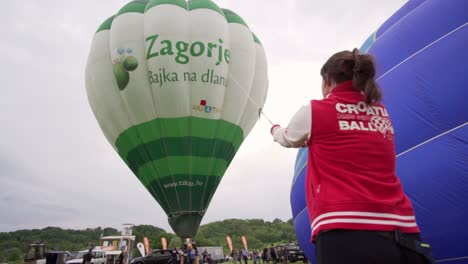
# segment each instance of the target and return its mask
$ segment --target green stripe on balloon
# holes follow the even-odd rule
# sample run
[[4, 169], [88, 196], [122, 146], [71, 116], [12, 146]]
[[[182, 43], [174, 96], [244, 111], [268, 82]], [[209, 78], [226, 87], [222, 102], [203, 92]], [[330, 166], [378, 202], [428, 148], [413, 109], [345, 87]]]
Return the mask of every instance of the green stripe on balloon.
[[236, 23], [241, 24], [248, 27], [247, 23], [238, 15], [232, 11], [228, 9], [223, 9], [218, 6], [213, 2], [209, 0], [192, 0], [188, 2], [181, 0], [152, 0], [147, 4], [144, 12], [146, 12], [152, 8], [160, 5], [167, 4], [174, 5], [178, 6], [187, 10], [206, 9], [210, 9], [217, 12], [226, 17], [227, 23]]
[[[147, 163], [152, 161], [156, 161], [167, 157], [176, 156], [207, 157], [225, 160], [229, 164], [234, 156], [239, 146], [234, 146], [232, 143], [216, 139], [206, 139], [190, 137], [185, 137], [183, 138], [165, 138], [137, 146], [129, 152], [125, 158], [125, 160], [132, 171], [136, 172]], [[179, 168], [180, 168], [181, 164], [173, 164]]]
[[149, 181], [166, 177], [171, 175], [182, 174], [194, 174], [218, 176], [221, 177], [229, 164], [226, 160], [207, 157], [178, 157], [170, 156], [163, 159], [151, 161], [138, 168], [136, 173], [141, 181], [145, 184], [149, 183]]
[[96, 32], [97, 33], [101, 31], [108, 30], [110, 30], [113, 20], [115, 16], [112, 16], [110, 17], [102, 23]]
[[247, 23], [238, 15], [232, 11], [228, 9], [222, 9], [222, 10], [224, 13], [229, 24], [230, 23], [236, 23], [241, 24], [247, 27], [248, 27]]
[[146, 6], [149, 2], [149, 0], [136, 0], [127, 4], [119, 10], [119, 12], [115, 15], [117, 16], [121, 15], [121, 14], [134, 12], [137, 13], [144, 13]]
[[244, 138], [243, 131], [239, 126], [221, 119], [217, 120], [194, 117], [181, 117], [179, 118], [160, 118], [137, 125], [130, 128], [120, 134], [115, 143], [120, 155], [126, 158], [130, 151], [139, 145], [150, 143], [159, 139], [169, 137], [173, 138], [178, 137], [189, 137], [209, 139], [215, 139], [229, 142], [237, 148], [242, 142]]
[[[150, 9], [156, 6], [166, 4], [175, 5], [185, 9], [195, 10], [204, 8], [205, 9], [210, 9], [217, 12], [226, 17], [227, 23], [236, 23], [241, 24], [248, 27], [247, 23], [238, 15], [232, 11], [228, 9], [222, 9], [210, 0], [193, 0], [188, 3], [189, 6], [187, 7], [187, 2], [183, 0], [136, 0], [129, 3], [122, 7], [116, 15], [109, 18], [104, 22], [101, 25], [95, 33], [105, 30], [110, 30], [112, 22], [114, 18], [125, 13], [135, 12], [138, 13], [145, 13]], [[254, 41], [261, 44], [257, 37], [254, 34]]]
[[255, 42], [261, 45], [262, 45], [260, 41], [257, 36], [253, 33], [252, 33], [254, 41]]
[[223, 16], [225, 16], [225, 15], [221, 8], [218, 6], [213, 2], [209, 0], [192, 0], [188, 2], [189, 4], [189, 10], [204, 9], [210, 9], [219, 13]]
[[184, 0], [152, 0], [146, 5], [145, 12], [145, 13], [152, 8], [156, 6], [163, 5], [163, 4], [174, 5], [178, 6], [187, 10], [187, 2]]

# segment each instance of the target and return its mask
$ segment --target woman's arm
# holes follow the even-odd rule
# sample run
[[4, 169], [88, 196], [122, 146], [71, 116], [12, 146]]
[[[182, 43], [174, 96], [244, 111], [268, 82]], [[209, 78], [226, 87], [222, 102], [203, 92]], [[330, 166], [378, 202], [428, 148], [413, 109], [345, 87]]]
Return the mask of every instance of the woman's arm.
[[271, 130], [274, 140], [284, 147], [292, 147], [297, 148], [303, 146], [310, 137], [311, 127], [312, 123], [311, 118], [311, 107], [310, 102], [309, 104], [302, 106], [296, 113], [291, 120], [289, 124], [286, 128], [282, 128], [278, 125], [274, 125]]

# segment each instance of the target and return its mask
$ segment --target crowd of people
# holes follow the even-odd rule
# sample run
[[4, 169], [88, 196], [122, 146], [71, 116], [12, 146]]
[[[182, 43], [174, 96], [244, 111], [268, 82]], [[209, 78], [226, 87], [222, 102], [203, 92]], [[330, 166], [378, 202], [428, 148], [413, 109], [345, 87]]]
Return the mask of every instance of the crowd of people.
[[215, 262], [211, 255], [205, 250], [204, 250], [201, 255], [201, 259], [200, 257], [197, 246], [193, 244], [184, 245], [182, 249], [176, 246], [172, 252], [172, 263], [189, 264], [215, 264]]
[[276, 247], [272, 244], [269, 248], [267, 247], [263, 248], [263, 250], [259, 250], [255, 249], [249, 252], [245, 248], [238, 251], [235, 249], [233, 249], [230, 256], [233, 263], [239, 262], [239, 264], [247, 264], [249, 257], [253, 262], [255, 264], [268, 264], [272, 261], [272, 264], [284, 263], [284, 264], [288, 263], [289, 257], [289, 250], [285, 247]]
[[[234, 249], [232, 250], [230, 255], [226, 255], [224, 260], [226, 261], [231, 260], [233, 264], [247, 264], [249, 259], [253, 261], [253, 264], [275, 264], [283, 263], [284, 264], [288, 263], [289, 257], [289, 250], [285, 247], [276, 247], [272, 244], [270, 247], [266, 247], [262, 250], [254, 249], [250, 251], [244, 248], [238, 250]], [[206, 249], [200, 254], [199, 253], [196, 245], [189, 244], [182, 247], [184, 248], [175, 247], [172, 252], [172, 263], [189, 264], [214, 264], [217, 262]]]

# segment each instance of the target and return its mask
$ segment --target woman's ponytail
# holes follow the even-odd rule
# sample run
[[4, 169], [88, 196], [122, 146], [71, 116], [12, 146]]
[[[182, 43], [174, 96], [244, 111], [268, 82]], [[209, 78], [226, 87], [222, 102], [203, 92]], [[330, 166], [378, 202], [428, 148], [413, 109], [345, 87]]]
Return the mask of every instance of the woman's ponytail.
[[381, 101], [382, 95], [378, 86], [374, 79], [375, 75], [375, 68], [374, 61], [372, 56], [367, 54], [360, 54], [358, 49], [355, 48], [352, 53], [353, 53], [354, 62], [353, 73], [353, 86], [360, 91], [364, 92], [366, 96], [366, 103], [368, 104], [377, 103]]
[[346, 51], [339, 52], [333, 55], [323, 66], [321, 70], [321, 74], [325, 79], [325, 75], [327, 75], [331, 78], [338, 84], [352, 79], [354, 88], [359, 91], [362, 91], [366, 96], [366, 103], [371, 104], [380, 102], [382, 98], [382, 95], [377, 83], [374, 79], [376, 73], [374, 60], [372, 56], [368, 54], [360, 54], [359, 50], [355, 48], [352, 52]]

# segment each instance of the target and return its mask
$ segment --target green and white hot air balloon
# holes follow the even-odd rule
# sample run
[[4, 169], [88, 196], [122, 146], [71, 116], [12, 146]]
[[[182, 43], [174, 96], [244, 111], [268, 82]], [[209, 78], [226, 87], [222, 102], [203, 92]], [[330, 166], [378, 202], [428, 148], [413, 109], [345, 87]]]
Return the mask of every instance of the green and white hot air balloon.
[[265, 102], [268, 84], [266, 56], [263, 47], [242, 18], [233, 12], [219, 7], [210, 0], [137, 0], [129, 3], [100, 26], [94, 37], [86, 68], [86, 86], [89, 102], [103, 132], [110, 143], [167, 214], [170, 224], [177, 235], [184, 238], [194, 238], [204, 214], [226, 170], [240, 146], [259, 118], [259, 110]]

